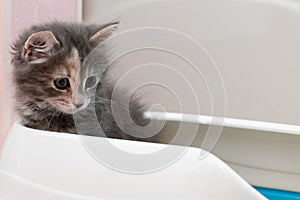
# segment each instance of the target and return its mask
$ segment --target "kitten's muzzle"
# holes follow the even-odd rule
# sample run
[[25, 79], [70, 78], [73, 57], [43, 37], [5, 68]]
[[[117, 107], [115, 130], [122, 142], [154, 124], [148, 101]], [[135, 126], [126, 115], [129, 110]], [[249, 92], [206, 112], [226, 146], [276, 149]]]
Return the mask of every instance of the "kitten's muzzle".
[[80, 103], [73, 103], [74, 105], [77, 109], [84, 105], [84, 102]]
[[90, 102], [90, 99], [87, 99], [83, 102], [74, 102], [73, 100], [72, 104], [73, 102], [73, 108], [71, 112], [74, 113], [75, 113], [86, 108]]

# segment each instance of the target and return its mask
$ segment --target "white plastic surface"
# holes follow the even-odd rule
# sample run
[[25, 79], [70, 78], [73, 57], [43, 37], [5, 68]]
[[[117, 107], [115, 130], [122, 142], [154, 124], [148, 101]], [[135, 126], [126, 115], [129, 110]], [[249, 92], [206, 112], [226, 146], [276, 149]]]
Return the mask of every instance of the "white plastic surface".
[[[199, 124], [198, 132], [192, 146], [197, 147], [202, 147], [204, 141], [204, 137], [208, 126], [223, 126], [222, 132], [216, 144], [211, 152], [227, 164], [252, 185], [269, 188], [291, 191], [300, 192], [300, 161], [299, 157], [300, 147], [300, 126], [267, 122], [228, 118], [224, 118], [224, 121], [217, 117], [213, 121], [211, 116], [174, 113], [147, 112], [144, 116], [156, 120], [167, 120], [167, 129], [164, 130], [166, 134], [171, 134], [177, 131], [177, 127], [181, 123]], [[185, 130], [186, 133], [192, 133], [193, 129], [189, 130]], [[181, 144], [179, 141], [177, 144]]]
[[[85, 150], [80, 140], [80, 136], [61, 133], [48, 132], [30, 129], [22, 126], [16, 123], [12, 128], [2, 151], [0, 159], [0, 200], [18, 200], [22, 199], [39, 200], [69, 200], [78, 199], [82, 200], [99, 199], [150, 199], [186, 199], [241, 199], [245, 200], [249, 199], [265, 199], [261, 195], [218, 158], [210, 153], [204, 160], [199, 160], [199, 149], [193, 148], [189, 148], [183, 156], [176, 162], [172, 165], [162, 170], [152, 173], [140, 175], [121, 173], [106, 167], [98, 162]], [[142, 151], [144, 147], [148, 151], [152, 149], [164, 148], [166, 145], [110, 139], [115, 145], [119, 145], [130, 151]], [[105, 140], [107, 139], [95, 137], [94, 140]]]

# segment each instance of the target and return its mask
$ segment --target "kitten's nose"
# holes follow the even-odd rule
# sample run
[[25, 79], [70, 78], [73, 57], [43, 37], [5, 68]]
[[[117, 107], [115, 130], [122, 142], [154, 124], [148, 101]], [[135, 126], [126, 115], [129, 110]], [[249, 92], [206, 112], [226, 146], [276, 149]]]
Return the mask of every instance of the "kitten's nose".
[[72, 103], [74, 104], [76, 108], [80, 108], [84, 103]]

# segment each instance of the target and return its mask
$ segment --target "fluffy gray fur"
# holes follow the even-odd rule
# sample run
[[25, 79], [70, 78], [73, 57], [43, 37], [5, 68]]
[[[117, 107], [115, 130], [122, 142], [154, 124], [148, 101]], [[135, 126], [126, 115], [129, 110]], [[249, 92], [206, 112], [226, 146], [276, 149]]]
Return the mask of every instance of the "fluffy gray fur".
[[[88, 135], [101, 136], [139, 140], [149, 140], [153, 141], [153, 138], [146, 139], [145, 132], [141, 138], [129, 135], [125, 132], [135, 131], [137, 126], [146, 126], [149, 122], [143, 118], [143, 112], [145, 109], [138, 98], [131, 98], [129, 106], [123, 100], [129, 92], [124, 88], [113, 100], [112, 97], [113, 86], [110, 82], [107, 75], [110, 64], [109, 55], [104, 41], [110, 36], [119, 22], [114, 22], [102, 25], [88, 25], [73, 23], [65, 23], [55, 22], [51, 23], [34, 26], [25, 31], [13, 45], [13, 81], [16, 91], [15, 99], [16, 99], [15, 107], [23, 124], [28, 127], [43, 130], [60, 132], [77, 133]], [[61, 78], [68, 77], [71, 85], [72, 76], [67, 75], [74, 71], [72, 63], [80, 62], [79, 81], [73, 83], [80, 88], [77, 92], [83, 98], [90, 99], [88, 105], [83, 109], [72, 113], [64, 111], [65, 105], [70, 103], [71, 97], [74, 93], [72, 86], [64, 90], [57, 89], [52, 83], [57, 80], [59, 73], [63, 74]], [[90, 75], [97, 76], [97, 85], [87, 92], [82, 86]], [[123, 128], [117, 125], [115, 117], [121, 118]], [[119, 108], [115, 116], [112, 113], [112, 105]], [[131, 118], [128, 118], [128, 111]], [[138, 132], [134, 134], [138, 137]]]

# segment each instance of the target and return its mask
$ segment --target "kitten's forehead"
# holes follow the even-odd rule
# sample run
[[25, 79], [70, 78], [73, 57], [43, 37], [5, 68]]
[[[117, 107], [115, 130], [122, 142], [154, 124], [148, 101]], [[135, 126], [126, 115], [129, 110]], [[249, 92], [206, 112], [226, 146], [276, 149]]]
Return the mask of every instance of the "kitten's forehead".
[[79, 73], [81, 65], [81, 61], [78, 50], [75, 48], [74, 47], [71, 51], [70, 55], [66, 58], [63, 64], [64, 65], [57, 70], [59, 70], [58, 73], [64, 76], [69, 77], [74, 80], [75, 80], [78, 75], [79, 77]]
[[94, 76], [96, 76], [101, 77], [102, 75], [110, 65], [109, 61], [106, 55], [106, 53], [105, 46], [101, 45], [99, 45], [88, 54], [85, 58], [82, 64], [81, 69], [81, 73], [83, 77]]
[[70, 56], [67, 61], [67, 69], [70, 76], [71, 77], [75, 77], [79, 75], [80, 68], [81, 64], [81, 59], [80, 59], [78, 50], [75, 48], [73, 48], [71, 52]]

